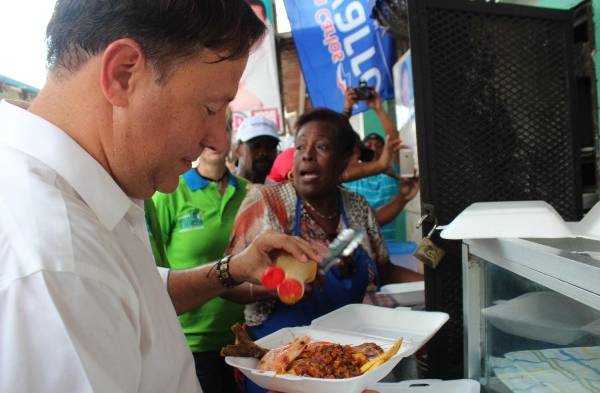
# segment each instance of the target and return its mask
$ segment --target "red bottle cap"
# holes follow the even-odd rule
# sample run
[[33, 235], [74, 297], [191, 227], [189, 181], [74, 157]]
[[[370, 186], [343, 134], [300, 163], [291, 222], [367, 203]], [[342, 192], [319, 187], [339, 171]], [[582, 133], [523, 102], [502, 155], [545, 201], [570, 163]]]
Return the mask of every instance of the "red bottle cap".
[[269, 266], [264, 272], [261, 279], [263, 286], [268, 289], [274, 289], [278, 287], [284, 280], [285, 276], [285, 272], [280, 268], [276, 266]]
[[286, 304], [294, 304], [300, 300], [304, 294], [304, 286], [301, 282], [294, 278], [286, 278], [278, 287], [278, 295], [281, 301]]

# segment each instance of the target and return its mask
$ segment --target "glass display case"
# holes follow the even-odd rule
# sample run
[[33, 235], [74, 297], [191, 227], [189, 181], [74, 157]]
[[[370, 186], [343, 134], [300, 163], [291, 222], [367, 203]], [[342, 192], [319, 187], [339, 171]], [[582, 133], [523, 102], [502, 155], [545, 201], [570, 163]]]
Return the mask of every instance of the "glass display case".
[[482, 391], [498, 393], [515, 392], [555, 393], [600, 392], [600, 241], [577, 239], [495, 239], [471, 240], [463, 242], [463, 306], [465, 329], [465, 361], [467, 377], [478, 380], [482, 386]]

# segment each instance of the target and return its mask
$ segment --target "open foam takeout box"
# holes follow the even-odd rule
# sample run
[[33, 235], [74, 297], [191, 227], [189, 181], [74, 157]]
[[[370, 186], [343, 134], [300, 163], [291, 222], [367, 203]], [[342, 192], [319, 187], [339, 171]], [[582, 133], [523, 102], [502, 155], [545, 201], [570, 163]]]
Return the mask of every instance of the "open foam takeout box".
[[363, 304], [351, 304], [316, 319], [309, 326], [285, 328], [256, 341], [257, 345], [270, 349], [276, 348], [289, 343], [296, 337], [306, 335], [314, 341], [327, 341], [335, 343], [354, 345], [372, 341], [386, 350], [399, 338], [403, 336], [403, 342], [399, 352], [389, 360], [373, 370], [357, 377], [342, 379], [325, 379], [287, 375], [278, 375], [273, 372], [265, 372], [256, 370], [258, 359], [239, 357], [226, 357], [227, 364], [237, 368], [248, 378], [265, 389], [289, 393], [310, 393], [314, 392], [325, 393], [358, 393], [371, 386], [388, 374], [402, 358], [413, 354], [427, 342], [443, 325], [448, 319], [448, 314], [440, 312], [431, 312], [393, 309]]
[[437, 228], [442, 229], [441, 237], [447, 239], [474, 239], [497, 238], [572, 238], [579, 237], [600, 240], [600, 203], [596, 204], [580, 222], [565, 222], [552, 206], [543, 201], [510, 201], [508, 202], [480, 202], [472, 204], [460, 213], [450, 224]]

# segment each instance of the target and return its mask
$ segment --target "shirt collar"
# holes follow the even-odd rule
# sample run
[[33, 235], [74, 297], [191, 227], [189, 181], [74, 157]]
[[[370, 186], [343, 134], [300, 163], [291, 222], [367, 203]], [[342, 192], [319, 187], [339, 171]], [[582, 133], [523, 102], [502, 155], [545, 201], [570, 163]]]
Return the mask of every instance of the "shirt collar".
[[[189, 188], [193, 191], [195, 191], [206, 188], [211, 182], [205, 178], [199, 175], [196, 168], [191, 168], [182, 175]], [[237, 189], [239, 183], [237, 179], [231, 172], [227, 171], [228, 184]]]
[[138, 206], [140, 201], [135, 201], [128, 197], [103, 167], [65, 132], [41, 117], [1, 100], [0, 105], [0, 117], [2, 124], [2, 130], [0, 134], [0, 142], [35, 158], [42, 162], [54, 170], [67, 181], [93, 211], [100, 221], [107, 229], [112, 230], [125, 215], [132, 205]]

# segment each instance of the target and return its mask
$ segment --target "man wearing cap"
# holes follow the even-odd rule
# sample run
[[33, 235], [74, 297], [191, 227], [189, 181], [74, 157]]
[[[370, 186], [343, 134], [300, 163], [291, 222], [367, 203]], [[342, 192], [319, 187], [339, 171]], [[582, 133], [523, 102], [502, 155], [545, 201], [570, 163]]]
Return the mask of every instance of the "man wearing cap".
[[378, 160], [381, 156], [385, 145], [385, 141], [381, 135], [375, 132], [371, 132], [363, 139], [363, 143], [364, 147], [372, 151], [373, 151], [373, 160]]
[[253, 116], [245, 119], [237, 130], [237, 143], [235, 149], [235, 153], [238, 159], [238, 175], [248, 180], [252, 183], [256, 183], [263, 184], [270, 171], [277, 154], [277, 147], [279, 143], [279, 138], [277, 128], [274, 122], [263, 117]]

